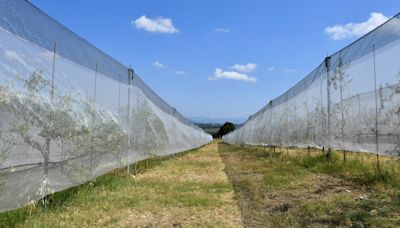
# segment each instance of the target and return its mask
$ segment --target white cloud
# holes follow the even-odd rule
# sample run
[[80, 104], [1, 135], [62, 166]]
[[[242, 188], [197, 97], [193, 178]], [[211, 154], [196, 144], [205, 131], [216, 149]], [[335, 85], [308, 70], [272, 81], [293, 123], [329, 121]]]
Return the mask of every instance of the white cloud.
[[249, 63], [247, 64], [236, 64], [230, 67], [229, 68], [236, 71], [244, 73], [249, 73], [253, 71], [257, 68], [257, 65], [253, 63]]
[[161, 17], [155, 18], [149, 18], [144, 15], [134, 20], [136, 21], [131, 21], [131, 24], [135, 26], [139, 29], [144, 29], [145, 31], [157, 33], [179, 33], [179, 30], [175, 28], [170, 18], [165, 18]]
[[158, 68], [162, 68], [160, 69], [165, 68], [165, 65], [161, 63], [158, 61], [157, 61], [153, 63], [153, 66]]
[[274, 71], [275, 69], [275, 67], [271, 66], [272, 67], [268, 67], [268, 71]]
[[249, 82], [255, 82], [258, 80], [254, 77], [252, 77], [245, 74], [234, 71], [223, 71], [222, 69], [218, 68], [216, 68], [213, 76], [211, 76], [207, 79], [210, 80], [224, 79], [239, 80]]
[[325, 28], [325, 33], [329, 35], [332, 39], [337, 40], [338, 40], [351, 37], [359, 37], [369, 32], [388, 20], [389, 18], [382, 14], [377, 12], [372, 12], [368, 20], [364, 22], [358, 23], [348, 23], [344, 25], [340, 25], [340, 24], [330, 27]]
[[178, 70], [172, 69], [168, 67], [164, 64], [160, 63], [159, 61], [155, 61], [152, 65], [157, 68], [166, 70], [168, 73], [176, 75], [185, 75], [186, 73], [186, 72], [182, 70]]
[[231, 32], [230, 31], [230, 29], [224, 28], [216, 28], [215, 27], [214, 32], [225, 33]]

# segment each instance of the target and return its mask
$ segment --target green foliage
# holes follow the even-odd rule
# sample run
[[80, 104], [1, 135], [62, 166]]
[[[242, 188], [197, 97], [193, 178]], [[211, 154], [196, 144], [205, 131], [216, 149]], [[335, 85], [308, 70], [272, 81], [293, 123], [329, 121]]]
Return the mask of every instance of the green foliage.
[[225, 170], [235, 189], [235, 195], [242, 210], [243, 222], [245, 226], [276, 227], [329, 227], [333, 226], [346, 227], [395, 227], [399, 225], [398, 218], [400, 211], [400, 169], [395, 158], [382, 160], [379, 171], [374, 162], [375, 155], [367, 154], [356, 154], [349, 152], [347, 162], [343, 161], [339, 153], [333, 152], [331, 159], [327, 159], [320, 151], [313, 150], [309, 156], [307, 150], [299, 149], [298, 153], [292, 147], [289, 152], [274, 152], [273, 148], [253, 146], [236, 146], [220, 143], [218, 148], [225, 165]]
[[360, 160], [354, 159], [343, 161], [337, 153], [334, 153], [330, 159], [327, 159], [325, 155], [309, 156], [304, 156], [300, 158], [293, 159], [292, 161], [299, 166], [303, 167], [310, 171], [317, 173], [322, 173], [327, 174], [348, 180], [361, 185], [379, 185], [381, 184], [394, 187], [400, 187], [400, 178], [398, 175], [399, 171], [393, 170], [391, 166], [393, 165], [397, 165], [395, 160], [391, 161], [391, 165], [381, 164], [381, 166], [378, 170], [375, 163], [367, 163]]
[[229, 122], [225, 122], [215, 135], [212, 136], [215, 138], [220, 138], [225, 135], [235, 130], [235, 125], [233, 123]]
[[160, 150], [164, 148], [166, 143], [169, 141], [168, 136], [164, 124], [160, 118], [152, 109], [149, 103], [145, 97], [140, 96], [136, 99], [138, 99], [137, 109], [132, 114], [133, 119], [131, 122], [131, 129], [133, 132], [134, 145], [133, 148], [138, 151], [142, 151], [147, 153], [151, 155], [155, 152]]
[[215, 135], [218, 131], [222, 125], [223, 124], [213, 123], [195, 123], [198, 127], [202, 128], [205, 132], [211, 135]]

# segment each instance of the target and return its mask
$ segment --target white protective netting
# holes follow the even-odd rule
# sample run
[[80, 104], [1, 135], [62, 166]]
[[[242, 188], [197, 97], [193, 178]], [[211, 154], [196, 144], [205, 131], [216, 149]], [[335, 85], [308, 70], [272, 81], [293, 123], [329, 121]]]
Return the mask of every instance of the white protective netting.
[[223, 141], [233, 144], [245, 144], [306, 147], [324, 148], [366, 152], [394, 156], [400, 156], [400, 15], [397, 15], [379, 27], [340, 51], [328, 57], [313, 71], [293, 87], [277, 98], [271, 101], [262, 109], [248, 119], [242, 127], [223, 137]]
[[21, 207], [48, 194], [78, 185], [112, 170], [152, 156], [167, 155], [199, 147], [211, 141], [211, 137], [182, 116], [153, 92], [134, 72], [116, 61], [58, 23], [26, 1], [20, 0], [0, 0], [0, 165], [0, 212]]

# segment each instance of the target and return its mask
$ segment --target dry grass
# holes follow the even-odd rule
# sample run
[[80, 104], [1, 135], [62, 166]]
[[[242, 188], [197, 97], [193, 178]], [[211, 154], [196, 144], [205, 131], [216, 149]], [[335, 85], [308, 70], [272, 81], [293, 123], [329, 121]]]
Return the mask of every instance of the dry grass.
[[[134, 208], [130, 210], [127, 217], [118, 224], [124, 226], [174, 226], [191, 227], [195, 226], [230, 227], [236, 227], [241, 226], [240, 213], [236, 203], [233, 199], [234, 193], [226, 175], [223, 171], [224, 166], [217, 152], [217, 144], [214, 143], [207, 146], [194, 153], [189, 154], [176, 160], [171, 160], [152, 170], [136, 177], [137, 183], [162, 183], [169, 186], [166, 188], [145, 188], [149, 197], [155, 199], [154, 204], [149, 204], [150, 208], [143, 210], [143, 208]], [[164, 198], [164, 203], [161, 207], [162, 198]], [[157, 204], [161, 206], [153, 206]]]
[[236, 202], [233, 198], [234, 194], [233, 188], [223, 170], [224, 166], [217, 151], [217, 144], [214, 143], [176, 158], [164, 161], [141, 174], [128, 178], [122, 175], [110, 174], [103, 176], [92, 182], [70, 190], [55, 194], [52, 200], [49, 211], [45, 214], [40, 205], [31, 211], [27, 207], [11, 212], [0, 214], [0, 227], [14, 226], [19, 227], [89, 227], [98, 226], [107, 227], [241, 227], [241, 220], [240, 211]]
[[[32, 206], [14, 211], [0, 214], [0, 227], [184, 227], [364, 227], [400, 227], [400, 163], [394, 158], [380, 157], [380, 168], [377, 169], [375, 155], [359, 153], [348, 153], [346, 163], [342, 159], [341, 152], [335, 152], [329, 161], [320, 151], [312, 149], [310, 153], [305, 149], [287, 148], [276, 148], [274, 153], [271, 148], [233, 146], [216, 141], [204, 147], [174, 158], [165, 160], [154, 159], [150, 162], [141, 162], [138, 168], [141, 172], [128, 178], [121, 172], [113, 172], [81, 186], [57, 193], [52, 196], [49, 211], [45, 213], [40, 205]], [[146, 163], [147, 169], [143, 168]]]

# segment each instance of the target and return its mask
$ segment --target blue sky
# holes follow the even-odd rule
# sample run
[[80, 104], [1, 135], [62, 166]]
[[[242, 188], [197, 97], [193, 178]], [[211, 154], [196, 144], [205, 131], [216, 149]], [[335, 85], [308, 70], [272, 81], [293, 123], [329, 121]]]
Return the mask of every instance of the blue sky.
[[127, 66], [131, 65], [137, 74], [160, 96], [184, 115], [190, 117], [247, 117], [260, 109], [270, 100], [280, 95], [314, 69], [328, 53], [333, 53], [350, 43], [385, 19], [400, 12], [399, 0], [362, 0], [310, 1], [218, 0], [199, 0], [187, 1], [179, 0], [159, 1], [151, 0], [88, 1], [68, 0], [63, 1], [31, 0], [33, 4], [108, 54]]

